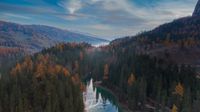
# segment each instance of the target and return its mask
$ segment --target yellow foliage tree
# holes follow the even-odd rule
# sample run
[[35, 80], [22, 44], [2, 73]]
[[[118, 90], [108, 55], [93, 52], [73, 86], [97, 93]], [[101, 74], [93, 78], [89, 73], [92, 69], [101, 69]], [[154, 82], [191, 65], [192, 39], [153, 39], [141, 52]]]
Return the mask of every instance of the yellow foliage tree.
[[136, 81], [135, 75], [133, 73], [129, 76], [128, 81], [128, 85], [131, 86], [132, 86], [135, 81]]
[[60, 44], [55, 47], [62, 52], [64, 48], [64, 44]]
[[35, 75], [37, 78], [41, 77], [45, 75], [45, 66], [41, 63], [40, 63], [36, 65], [36, 70]]
[[61, 72], [62, 68], [62, 66], [58, 65], [55, 66], [55, 71], [56, 73], [54, 74], [57, 74]]
[[174, 104], [171, 110], [171, 112], [178, 112], [178, 109], [175, 104]]
[[183, 86], [180, 82], [176, 85], [175, 90], [175, 94], [182, 96], [184, 95], [184, 87]]

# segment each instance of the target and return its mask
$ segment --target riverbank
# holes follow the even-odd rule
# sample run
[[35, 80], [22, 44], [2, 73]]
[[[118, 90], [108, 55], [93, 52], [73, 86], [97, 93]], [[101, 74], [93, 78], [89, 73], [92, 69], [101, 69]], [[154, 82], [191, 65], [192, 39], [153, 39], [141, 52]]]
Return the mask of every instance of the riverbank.
[[[127, 102], [128, 103], [126, 99], [125, 101], [126, 97], [125, 93], [124, 95], [120, 94], [120, 90], [117, 90], [117, 88], [115, 89], [111, 89], [112, 87], [111, 88], [105, 87], [100, 83], [94, 83], [94, 86], [105, 90], [106, 91], [107, 91], [114, 96], [118, 104], [118, 105], [120, 108], [122, 112], [133, 112], [131, 109], [130, 111], [130, 107], [129, 109]], [[146, 108], [145, 112], [154, 112], [155, 110], [155, 105], [158, 104], [157, 102], [149, 98], [148, 101], [149, 102], [145, 104], [145, 110]], [[170, 108], [165, 106], [165, 112], [171, 112], [171, 109]], [[143, 112], [145, 111], [136, 110], [138, 111], [134, 111], [135, 112]], [[160, 104], [159, 104], [160, 106], [162, 105]]]
[[107, 91], [113, 95], [117, 101], [118, 105], [119, 105], [120, 109], [122, 109], [123, 112], [133, 112], [128, 108], [127, 104], [124, 103], [120, 101], [119, 97], [116, 93], [118, 92], [115, 92], [109, 88], [102, 86], [101, 83], [94, 83], [94, 86], [105, 90], [106, 91]]

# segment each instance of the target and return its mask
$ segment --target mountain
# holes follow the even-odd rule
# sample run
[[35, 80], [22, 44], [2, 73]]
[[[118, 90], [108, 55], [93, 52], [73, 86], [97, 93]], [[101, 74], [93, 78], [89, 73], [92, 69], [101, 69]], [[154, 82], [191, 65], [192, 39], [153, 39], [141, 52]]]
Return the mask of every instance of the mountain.
[[198, 0], [198, 2], [193, 13], [193, 16], [200, 16], [200, 0]]
[[199, 66], [200, 64], [200, 36], [199, 38], [200, 33], [199, 28], [200, 30], [200, 16], [193, 16], [189, 17], [186, 17], [175, 20], [169, 23], [164, 24], [159, 26], [151, 31], [144, 32], [135, 36], [118, 39], [115, 40], [111, 42], [111, 45], [119, 48], [135, 48], [135, 51], [139, 54], [147, 54], [151, 56], [155, 56], [160, 58], [165, 59], [171, 62], [179, 64], [187, 64], [195, 66]]
[[8, 22], [0, 21], [0, 46], [9, 47], [25, 48], [26, 49], [31, 52], [39, 51], [40, 50], [54, 45], [58, 43], [67, 42], [84, 42], [89, 43], [94, 45], [96, 44], [108, 42], [107, 40], [102, 39], [91, 36], [78, 33], [76, 33], [66, 30], [64, 30], [53, 27], [41, 25], [22, 25]]

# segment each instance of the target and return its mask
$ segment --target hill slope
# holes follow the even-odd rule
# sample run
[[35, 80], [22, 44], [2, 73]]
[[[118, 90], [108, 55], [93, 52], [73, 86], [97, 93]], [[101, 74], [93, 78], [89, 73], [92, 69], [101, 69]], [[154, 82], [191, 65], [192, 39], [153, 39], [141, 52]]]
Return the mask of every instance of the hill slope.
[[65, 42], [86, 42], [92, 44], [97, 44], [107, 42], [109, 41], [105, 40], [90, 36], [82, 34], [72, 32], [65, 30], [60, 29], [52, 27], [40, 25], [23, 25], [12, 23], [1, 21], [0, 22], [0, 46], [13, 47], [25, 48], [31, 51], [37, 51], [42, 49], [43, 48], [49, 47], [56, 44], [56, 43]]
[[135, 36], [118, 39], [111, 42], [111, 45], [119, 47], [119, 46], [124, 48], [133, 47], [140, 54], [148, 54], [152, 56], [156, 56], [160, 58], [163, 58], [168, 59], [173, 62], [180, 64], [186, 64], [199, 65], [200, 53], [200, 30], [199, 32], [200, 26], [200, 17], [198, 16], [193, 16], [191, 17], [187, 17], [179, 19], [169, 23], [164, 24], [158, 27], [151, 31], [145, 32]]

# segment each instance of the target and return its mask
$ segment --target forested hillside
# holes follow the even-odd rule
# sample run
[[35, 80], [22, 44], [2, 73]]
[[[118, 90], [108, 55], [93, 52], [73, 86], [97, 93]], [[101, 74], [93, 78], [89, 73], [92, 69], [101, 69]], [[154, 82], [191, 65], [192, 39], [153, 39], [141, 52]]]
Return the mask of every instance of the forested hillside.
[[[62, 44], [52, 48], [50, 52], [45, 50], [41, 53], [36, 54], [33, 56], [28, 56], [23, 60], [18, 62], [15, 67], [11, 69], [9, 74], [1, 74], [0, 83], [0, 111], [9, 112], [83, 112], [84, 108], [82, 95], [82, 91], [84, 91], [84, 85], [82, 84], [78, 70], [79, 69], [77, 63], [74, 59], [79, 59], [79, 49], [83, 49], [85, 45], [68, 44], [66, 45]], [[64, 52], [67, 55], [63, 57], [65, 58], [60, 58]]]
[[70, 110], [73, 112], [82, 112], [84, 107], [83, 104], [82, 94], [81, 92], [85, 90], [82, 80], [92, 76], [96, 81], [101, 80], [102, 82], [101, 86], [108, 88], [114, 92], [119, 99], [120, 102], [126, 105], [129, 109], [133, 111], [137, 110], [142, 111], [153, 111], [157, 110], [162, 111], [169, 111], [175, 108], [181, 111], [190, 112], [188, 111], [199, 112], [199, 107], [198, 105], [200, 101], [199, 95], [200, 89], [200, 84], [199, 80], [196, 76], [194, 69], [190, 66], [182, 65], [181, 66], [171, 62], [144, 54], [139, 54], [135, 52], [135, 48], [128, 46], [128, 47], [109, 45], [96, 48], [84, 43], [79, 44], [73, 43], [69, 43], [67, 44], [59, 44], [54, 47], [44, 50], [30, 57], [27, 57], [21, 61], [19, 61], [9, 74], [2, 74], [0, 83], [1, 91], [0, 97], [1, 103], [0, 108], [3, 110], [20, 112], [28, 110], [35, 111], [56, 111], [63, 112]]
[[0, 47], [0, 73], [4, 73], [10, 69], [10, 68], [16, 64], [16, 62], [23, 58], [26, 54], [27, 56], [27, 52], [22, 49], [14, 47]]
[[167, 23], [158, 27], [151, 31], [144, 32], [132, 37], [128, 37], [120, 39], [117, 39], [111, 42], [112, 45], [118, 47], [131, 47], [135, 48], [136, 53], [139, 54], [147, 54], [152, 56], [156, 56], [159, 58], [166, 59], [166, 58], [173, 62], [180, 64], [184, 64], [195, 65], [193, 66], [199, 65], [200, 52], [199, 51], [200, 39], [199, 34], [200, 36], [199, 28], [200, 30], [200, 18], [199, 16], [195, 16], [193, 17], [187, 17], [176, 20], [172, 21], [174, 22]]
[[109, 42], [108, 41], [103, 39], [100, 39], [96, 37], [84, 34], [74, 32], [53, 27], [41, 25], [23, 25], [15, 23], [0, 21], [0, 73], [5, 72], [6, 72], [8, 68], [12, 67], [16, 62], [22, 58], [27, 55], [31, 55], [40, 51], [46, 48], [49, 48], [54, 46], [59, 43], [76, 42], [78, 43], [85, 42], [95, 45], [105, 43]]
[[174, 104], [179, 111], [183, 111], [190, 112], [188, 111], [198, 112], [199, 110], [198, 104], [199, 100], [199, 90], [200, 90], [198, 85], [200, 84], [199, 79], [196, 78], [194, 71], [192, 67], [183, 65], [179, 66], [174, 63], [170, 63], [164, 60], [156, 58], [157, 57], [152, 58], [147, 55], [137, 55], [132, 48], [127, 48], [123, 49], [117, 49], [113, 51], [113, 56], [115, 60], [105, 63], [104, 69], [103, 81], [103, 85], [109, 88], [115, 92], [123, 103], [127, 105], [131, 110], [152, 111], [158, 110], [163, 111], [167, 111], [171, 110], [171, 109]]
[[104, 49], [108, 51], [112, 60], [105, 63], [104, 69], [103, 84], [115, 92], [123, 103], [128, 105], [131, 110], [154, 111], [192, 112], [196, 112], [200, 111], [198, 105], [200, 101], [199, 96], [200, 89], [199, 86], [200, 83], [197, 72], [198, 72], [199, 58], [200, 58], [199, 51], [200, 40], [199, 35], [200, 21], [200, 17], [197, 16], [193, 17], [188, 17], [179, 19], [174, 21], [170, 23], [165, 24], [151, 31], [142, 33], [136, 36], [123, 38], [112, 41], [110, 45], [104, 48]]

